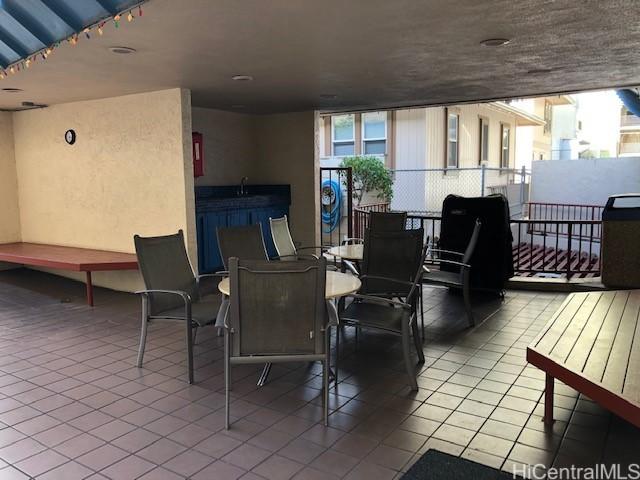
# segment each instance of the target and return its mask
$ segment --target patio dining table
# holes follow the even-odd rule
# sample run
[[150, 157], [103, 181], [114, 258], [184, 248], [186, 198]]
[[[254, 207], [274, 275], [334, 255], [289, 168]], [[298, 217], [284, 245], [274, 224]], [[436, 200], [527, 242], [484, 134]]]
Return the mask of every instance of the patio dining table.
[[347, 245], [336, 246], [329, 249], [326, 253], [335, 257], [339, 257], [348, 260], [359, 262], [363, 260], [364, 246], [363, 244], [353, 244]]

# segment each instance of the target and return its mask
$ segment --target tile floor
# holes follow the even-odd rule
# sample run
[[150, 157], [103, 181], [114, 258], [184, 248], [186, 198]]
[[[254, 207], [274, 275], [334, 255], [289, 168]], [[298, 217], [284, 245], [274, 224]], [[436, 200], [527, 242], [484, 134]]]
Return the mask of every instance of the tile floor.
[[144, 369], [134, 368], [139, 328], [139, 302], [135, 296], [98, 289], [95, 309], [84, 306], [82, 285], [39, 272], [17, 270], [0, 272], [0, 478], [4, 480], [29, 478], [70, 480], [79, 479], [209, 480], [222, 479], [397, 479], [428, 449], [435, 448], [504, 470], [525, 464], [565, 465], [639, 461], [640, 431], [561, 384], [556, 389], [556, 424], [547, 432], [541, 422], [543, 375], [525, 362], [525, 349], [563, 299], [564, 295], [508, 291], [504, 302], [483, 300], [477, 304], [478, 316], [487, 319], [474, 330], [466, 329], [459, 298], [443, 290], [425, 289], [426, 319], [425, 365], [421, 367], [417, 394], [407, 389], [399, 345], [393, 337], [370, 333], [361, 334], [357, 346], [352, 332], [347, 331], [340, 364], [340, 384], [331, 393], [330, 427], [321, 425], [320, 370], [317, 365], [297, 364], [275, 366], [266, 387], [255, 387], [259, 367], [235, 367], [231, 430], [224, 431], [222, 341], [211, 328], [199, 333], [195, 386], [185, 383], [185, 351], [182, 327], [160, 321], [150, 328]]

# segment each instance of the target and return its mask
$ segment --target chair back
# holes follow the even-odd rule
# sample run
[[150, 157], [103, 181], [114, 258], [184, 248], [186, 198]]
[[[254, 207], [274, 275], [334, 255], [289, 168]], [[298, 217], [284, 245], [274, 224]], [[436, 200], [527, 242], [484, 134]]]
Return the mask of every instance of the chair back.
[[268, 260], [268, 256], [264, 242], [261, 224], [257, 223], [252, 225], [231, 227], [217, 227], [216, 232], [220, 254], [223, 262], [224, 267], [228, 270], [229, 266], [228, 260], [232, 257], [236, 257], [245, 260]]
[[[197, 301], [199, 297], [197, 283], [185, 246], [183, 231], [179, 230], [176, 234], [163, 236], [149, 237], [134, 236], [134, 241], [139, 267], [147, 290], [155, 289], [184, 291], [190, 295], [193, 301]], [[150, 315], [154, 315], [167, 310], [185, 305], [180, 297], [174, 295], [150, 294]]]
[[327, 321], [325, 296], [326, 266], [326, 259], [280, 262], [242, 260], [234, 257], [230, 259], [230, 302], [229, 326], [232, 336], [230, 353], [231, 357], [254, 356], [316, 355], [325, 353], [324, 331]]
[[286, 215], [281, 218], [269, 218], [272, 237], [278, 256], [283, 257], [292, 257], [297, 254], [297, 250], [293, 241], [288, 224], [287, 216]]
[[407, 212], [371, 212], [369, 220], [369, 229], [376, 231], [399, 231], [406, 229]]
[[480, 220], [476, 219], [473, 231], [464, 253], [461, 263], [470, 264], [471, 259], [475, 250], [480, 234], [481, 227], [482, 225]]
[[[419, 229], [395, 231], [375, 231], [368, 228], [365, 232], [365, 237], [362, 268], [362, 275], [379, 276], [394, 279], [404, 282], [413, 282], [417, 271], [422, 269], [421, 259], [424, 245], [424, 229]], [[370, 295], [398, 296], [403, 297], [407, 295], [411, 287], [406, 285], [380, 280], [364, 278], [361, 292]]]

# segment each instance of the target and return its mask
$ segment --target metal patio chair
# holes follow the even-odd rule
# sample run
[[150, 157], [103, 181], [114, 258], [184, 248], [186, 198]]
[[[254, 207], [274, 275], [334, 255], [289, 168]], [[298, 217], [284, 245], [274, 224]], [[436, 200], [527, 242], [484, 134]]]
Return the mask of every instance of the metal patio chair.
[[[374, 232], [367, 228], [365, 235], [365, 244], [361, 278], [362, 288], [358, 294], [347, 296], [353, 300], [340, 315], [341, 324], [373, 329], [401, 337], [405, 365], [412, 389], [418, 390], [415, 372], [415, 366], [411, 360], [411, 335], [420, 363], [425, 362], [417, 324], [417, 303], [426, 249], [423, 245], [423, 229], [409, 230], [394, 232]], [[339, 328], [335, 349], [339, 351]]]
[[225, 270], [228, 270], [228, 258], [235, 257], [245, 260], [268, 260], [268, 256], [262, 232], [262, 227], [260, 223], [251, 225], [230, 227], [217, 227], [216, 232], [219, 249]]
[[374, 231], [400, 231], [406, 229], [407, 212], [371, 212], [369, 219], [369, 226], [368, 228]]
[[[458, 289], [462, 290], [464, 303], [469, 325], [474, 327], [475, 323], [471, 302], [471, 266], [470, 262], [476, 247], [479, 238], [481, 227], [481, 222], [477, 218], [470, 239], [464, 252], [458, 252], [433, 248], [429, 248], [429, 253], [428, 265], [450, 265], [458, 268], [458, 271], [429, 270], [427, 265], [423, 266], [424, 271], [422, 279], [422, 285], [434, 285]], [[444, 256], [456, 258], [456, 260], [441, 257]], [[422, 325], [424, 331], [424, 319]]]
[[[291, 235], [288, 223], [288, 219], [285, 214], [282, 218], [269, 218], [270, 225], [273, 242], [279, 257], [288, 260], [318, 258], [323, 252], [325, 248], [321, 246], [316, 246], [296, 247]], [[305, 250], [312, 250], [318, 254], [301, 254], [300, 252]]]
[[193, 383], [194, 378], [193, 365], [193, 345], [198, 328], [214, 324], [221, 302], [220, 295], [215, 294], [201, 295], [199, 281], [205, 277], [215, 277], [221, 275], [213, 274], [195, 276], [185, 248], [183, 231], [179, 230], [177, 234], [153, 237], [133, 236], [139, 265], [146, 289], [136, 292], [142, 296], [142, 321], [140, 341], [136, 367], [142, 367], [149, 321], [158, 319], [184, 321], [186, 328], [186, 335], [189, 383]]
[[225, 428], [229, 429], [229, 400], [231, 366], [260, 363], [297, 362], [320, 361], [323, 365], [323, 386], [324, 424], [328, 425], [328, 402], [330, 339], [325, 293], [326, 271], [326, 258], [284, 262], [251, 261], [230, 258], [230, 295], [231, 307], [225, 325]]

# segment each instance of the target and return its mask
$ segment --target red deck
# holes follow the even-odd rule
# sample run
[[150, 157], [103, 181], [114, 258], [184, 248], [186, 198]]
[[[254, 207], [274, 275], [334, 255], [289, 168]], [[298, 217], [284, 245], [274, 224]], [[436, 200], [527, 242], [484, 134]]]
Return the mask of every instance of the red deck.
[[93, 290], [91, 278], [91, 271], [138, 270], [138, 264], [136, 255], [126, 253], [42, 244], [24, 243], [10, 243], [8, 244], [0, 244], [0, 261], [72, 271], [79, 271], [86, 272], [87, 284], [87, 300], [89, 305], [93, 305]]
[[568, 254], [567, 250], [559, 249], [550, 246], [534, 245], [527, 243], [522, 243], [518, 244], [514, 244], [512, 248], [515, 268], [518, 276], [533, 276], [537, 274], [548, 273], [557, 273], [563, 275], [570, 271], [572, 277], [579, 278], [595, 277], [600, 275], [600, 261], [597, 255], [584, 251], [580, 252], [574, 249]]

